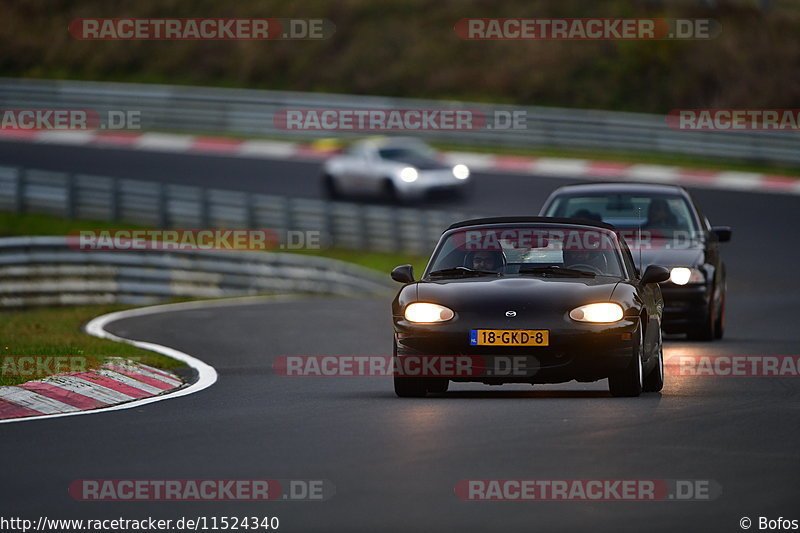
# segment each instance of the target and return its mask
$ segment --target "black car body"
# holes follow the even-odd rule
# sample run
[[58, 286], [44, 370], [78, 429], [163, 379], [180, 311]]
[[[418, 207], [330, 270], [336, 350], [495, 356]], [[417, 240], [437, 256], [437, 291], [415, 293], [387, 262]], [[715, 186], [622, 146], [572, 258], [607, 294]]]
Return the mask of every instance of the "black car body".
[[[633, 256], [640, 270], [652, 264], [668, 267], [672, 273], [670, 279], [660, 284], [665, 303], [663, 328], [666, 333], [686, 333], [692, 340], [710, 340], [722, 338], [725, 324], [726, 282], [726, 267], [719, 250], [719, 244], [730, 239], [731, 229], [725, 226], [713, 227], [685, 189], [673, 185], [626, 183], [594, 183], [564, 186], [553, 192], [542, 207], [539, 215], [554, 216], [583, 216], [610, 223], [624, 232], [633, 252]], [[648, 209], [656, 203], [667, 205], [675, 223], [660, 226], [656, 224], [648, 225]], [[688, 268], [689, 278], [679, 279], [676, 274], [686, 274]]]
[[[404, 357], [471, 357], [473, 371], [469, 376], [459, 375], [412, 377], [395, 372], [395, 390], [399, 396], [420, 396], [428, 392], [444, 392], [450, 381], [475, 381], [489, 384], [516, 383], [557, 383], [575, 380], [588, 382], [608, 378], [611, 393], [620, 396], [637, 396], [642, 390], [657, 391], [663, 386], [663, 366], [661, 324], [663, 302], [658, 284], [669, 275], [667, 270], [655, 265], [640, 278], [625, 242], [619, 240], [611, 225], [585, 220], [532, 217], [505, 217], [470, 220], [452, 225], [443, 234], [420, 280], [415, 281], [410, 265], [399, 266], [391, 273], [394, 280], [406, 283], [392, 303], [396, 365], [402, 369]], [[586, 264], [583, 269], [565, 269], [567, 254], [565, 245], [552, 237], [555, 232], [561, 235], [594, 235], [604, 242], [605, 271]], [[462, 264], [474, 253], [465, 243], [475, 234], [509, 236], [506, 240], [500, 239], [493, 252], [502, 259], [495, 269], [478, 271]], [[547, 331], [547, 345], [481, 345], [475, 341], [488, 331], [516, 332]], [[603, 323], [587, 323], [583, 308], [592, 304], [594, 310], [618, 312], [618, 319]], [[418, 307], [446, 308], [431, 322], [411, 321], [412, 303]], [[550, 235], [541, 243], [522, 242], [522, 235]], [[514, 363], [513, 373], [506, 370], [511, 359]], [[502, 333], [513, 342], [514, 333]]]

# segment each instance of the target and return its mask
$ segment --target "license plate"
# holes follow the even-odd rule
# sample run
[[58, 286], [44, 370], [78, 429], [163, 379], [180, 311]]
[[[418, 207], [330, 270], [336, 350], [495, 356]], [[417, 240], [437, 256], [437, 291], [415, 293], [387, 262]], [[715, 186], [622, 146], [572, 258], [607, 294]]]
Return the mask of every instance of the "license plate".
[[470, 331], [470, 345], [505, 346], [549, 346], [549, 330], [505, 330], [478, 329]]

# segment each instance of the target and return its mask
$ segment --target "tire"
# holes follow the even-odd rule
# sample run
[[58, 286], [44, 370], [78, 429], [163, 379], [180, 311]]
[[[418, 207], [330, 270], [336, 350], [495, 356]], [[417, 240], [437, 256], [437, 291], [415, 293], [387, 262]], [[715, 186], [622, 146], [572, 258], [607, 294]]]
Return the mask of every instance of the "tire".
[[388, 202], [392, 204], [396, 204], [400, 203], [401, 198], [394, 184], [390, 179], [386, 179], [384, 182], [382, 189], [383, 189], [383, 195]]
[[662, 390], [664, 385], [664, 371], [663, 348], [663, 342], [661, 337], [661, 333], [659, 330], [659, 338], [657, 358], [657, 365], [648, 374], [644, 379], [642, 390], [645, 392], [658, 392]]
[[422, 378], [402, 377], [394, 376], [394, 389], [397, 396], [402, 398], [417, 397], [425, 397], [427, 393], [426, 381]]
[[449, 385], [449, 380], [443, 378], [441, 379], [430, 379], [426, 387], [428, 392], [433, 393], [444, 393], [448, 391]]
[[718, 312], [718, 316], [715, 323], [714, 338], [718, 340], [723, 338], [725, 326], [725, 304], [726, 292], [723, 292], [721, 300], [720, 308]]
[[333, 177], [327, 174], [323, 176], [323, 190], [325, 197], [331, 200], [339, 199], [341, 195]]
[[[425, 397], [427, 393], [427, 380], [423, 378], [407, 377], [399, 376], [396, 374], [393, 376], [395, 393], [397, 397], [405, 398], [416, 397]], [[397, 347], [394, 345], [393, 352], [393, 357], [397, 358]]]
[[611, 375], [608, 379], [610, 393], [615, 397], [639, 397], [643, 389], [643, 373], [641, 356], [642, 342], [642, 325], [638, 326], [638, 339], [632, 350], [632, 356], [631, 361], [627, 368], [620, 372]]
[[699, 324], [693, 327], [687, 331], [687, 339], [694, 341], [710, 341], [717, 337], [715, 329], [716, 324], [715, 315], [713, 308], [710, 308], [705, 314], [703, 321]]

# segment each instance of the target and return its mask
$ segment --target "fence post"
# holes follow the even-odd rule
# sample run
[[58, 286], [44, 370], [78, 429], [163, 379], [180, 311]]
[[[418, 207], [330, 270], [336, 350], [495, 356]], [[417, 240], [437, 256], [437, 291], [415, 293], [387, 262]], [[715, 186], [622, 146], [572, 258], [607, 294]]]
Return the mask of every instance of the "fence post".
[[159, 216], [159, 224], [162, 229], [169, 227], [170, 218], [169, 216], [168, 209], [167, 184], [161, 183], [158, 190], [159, 192], [158, 202]]
[[120, 218], [120, 206], [121, 192], [120, 179], [115, 177], [111, 179], [110, 202], [110, 219], [117, 222]]
[[245, 194], [245, 222], [248, 229], [256, 229], [256, 221], [254, 199], [252, 194]]
[[201, 226], [204, 228], [209, 228], [211, 219], [211, 200], [210, 198], [211, 194], [209, 189], [203, 188], [201, 191], [201, 197], [200, 204], [201, 211], [200, 215], [201, 221]]
[[66, 175], [65, 214], [66, 218], [73, 219], [76, 217], [77, 209], [75, 204], [77, 200], [76, 197], [76, 186], [75, 182], [76, 180], [74, 174], [69, 173]]
[[16, 169], [15, 207], [17, 213], [25, 213], [26, 204], [25, 200], [26, 184], [26, 178], [27, 170], [23, 168]]

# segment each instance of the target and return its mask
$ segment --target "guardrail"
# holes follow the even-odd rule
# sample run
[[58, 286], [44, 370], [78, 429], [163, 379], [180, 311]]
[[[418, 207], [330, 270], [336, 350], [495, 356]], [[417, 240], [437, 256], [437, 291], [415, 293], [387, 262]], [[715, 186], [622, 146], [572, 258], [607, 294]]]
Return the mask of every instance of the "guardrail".
[[[799, 132], [756, 132], [684, 131], [669, 129], [662, 115], [540, 107], [526, 107], [445, 101], [391, 98], [371, 96], [157, 85], [0, 78], [0, 108], [24, 108], [91, 109], [100, 112], [111, 110], [135, 110], [141, 112], [142, 129], [149, 130], [224, 133], [228, 134], [306, 139], [332, 136], [332, 132], [298, 132], [279, 129], [272, 119], [277, 111], [295, 108], [308, 109], [477, 109], [494, 118], [497, 112], [525, 111], [524, 129], [483, 129], [472, 131], [431, 131], [414, 133], [427, 138], [452, 144], [534, 148], [555, 147], [634, 151], [702, 156], [752, 162], [762, 162], [794, 166], [800, 164], [800, 152], [797, 147], [800, 136]], [[335, 134], [346, 138], [364, 134], [337, 132]]]
[[0, 166], [0, 211], [37, 212], [72, 218], [135, 223], [161, 229], [175, 228], [188, 229], [222, 228], [227, 229], [268, 229], [281, 235], [291, 232], [319, 232], [320, 246], [337, 248], [427, 255], [445, 228], [453, 222], [476, 216], [456, 212], [294, 198], [137, 180]]
[[389, 277], [352, 264], [327, 258], [284, 253], [247, 251], [143, 251], [134, 253], [118, 251], [82, 251], [70, 249], [65, 237], [0, 237], [0, 307], [27, 307], [41, 305], [77, 305], [107, 303], [120, 303], [138, 305], [156, 303], [176, 298], [205, 298], [254, 295], [268, 293], [301, 293], [346, 295], [381, 293], [391, 289], [393, 284]]

